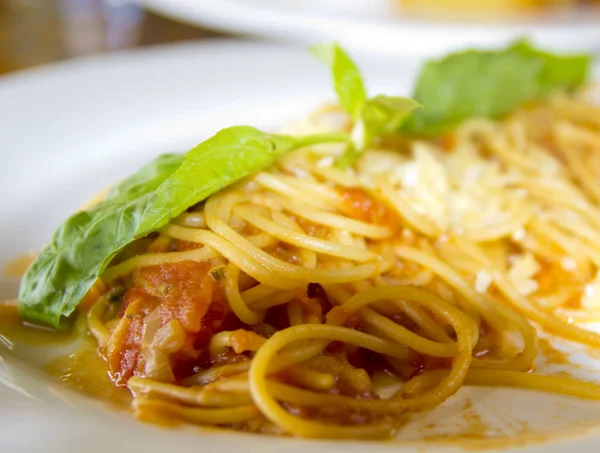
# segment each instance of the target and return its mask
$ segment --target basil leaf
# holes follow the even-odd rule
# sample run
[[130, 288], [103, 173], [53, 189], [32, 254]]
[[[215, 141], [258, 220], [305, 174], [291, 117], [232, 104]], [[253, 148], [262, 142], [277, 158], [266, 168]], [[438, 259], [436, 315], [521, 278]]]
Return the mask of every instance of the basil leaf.
[[360, 71], [356, 65], [337, 43], [324, 43], [311, 47], [312, 53], [329, 67], [332, 73], [335, 90], [338, 96], [340, 105], [355, 119], [359, 117], [363, 105], [366, 99], [366, 92]]
[[19, 294], [19, 309], [21, 316], [35, 323], [46, 324], [56, 327], [63, 327], [64, 318], [71, 314], [115, 254], [123, 247], [137, 237], [139, 224], [154, 191], [183, 161], [184, 155], [161, 155], [112, 189], [106, 199], [87, 211], [78, 212], [66, 220], [55, 232], [51, 242], [36, 258], [22, 279]]
[[63, 320], [71, 314], [116, 254], [125, 246], [134, 240], [143, 237], [167, 224], [172, 218], [226, 186], [273, 164], [280, 155], [292, 149], [310, 144], [347, 140], [346, 134], [329, 134], [297, 138], [281, 135], [269, 135], [251, 127], [242, 126], [226, 128], [188, 152], [186, 156], [169, 155], [161, 156], [115, 187], [106, 199], [91, 209], [73, 215], [57, 229], [50, 244], [39, 254], [22, 279], [19, 295], [19, 307], [21, 315], [30, 321], [60, 327]]
[[337, 159], [334, 166], [341, 169], [346, 169], [354, 164], [360, 157], [361, 153], [356, 147], [354, 143], [350, 142], [346, 147], [343, 153]]
[[333, 77], [335, 89], [338, 95], [339, 103], [355, 120], [355, 125], [351, 134], [352, 143], [348, 144], [344, 152], [336, 162], [336, 166], [340, 168], [346, 168], [354, 163], [359, 157], [362, 152], [377, 136], [396, 131], [412, 111], [420, 105], [416, 101], [406, 98], [382, 95], [367, 99], [366, 92], [362, 78], [357, 67], [348, 55], [335, 43], [323, 43], [311, 48], [313, 53], [330, 67]]
[[301, 140], [292, 136], [267, 134], [249, 126], [238, 126], [224, 129], [188, 152], [182, 165], [166, 180], [158, 187], [140, 226], [146, 231], [154, 231], [167, 223], [191, 206], [201, 201], [225, 187], [274, 163], [279, 156], [301, 144]]
[[453, 127], [471, 117], [486, 116], [494, 117], [502, 115], [519, 106], [526, 100], [532, 99], [537, 95], [538, 81], [541, 65], [537, 59], [530, 59], [515, 52], [501, 53], [469, 51], [451, 55], [442, 60], [427, 63], [421, 72], [414, 95], [415, 99], [426, 107], [404, 125], [409, 132], [428, 134], [434, 134]]
[[394, 96], [378, 95], [367, 100], [363, 107], [361, 114], [361, 118], [364, 124], [365, 138], [362, 148], [368, 146], [376, 137], [397, 131], [398, 129], [413, 111], [422, 106], [413, 99]]
[[127, 198], [132, 198], [157, 188], [167, 176], [173, 173], [181, 164], [184, 160], [186, 154], [164, 154], [159, 156], [149, 163], [140, 169], [134, 174], [112, 187], [107, 194], [106, 199]]
[[524, 57], [539, 59], [543, 64], [542, 70], [539, 79], [539, 90], [538, 95], [543, 96], [557, 90], [569, 91], [581, 85], [585, 82], [590, 69], [592, 60], [590, 56], [584, 54], [576, 55], [560, 56], [536, 49], [526, 41], [522, 40], [517, 42], [510, 47], [510, 50], [520, 53]]
[[502, 116], [528, 102], [547, 95], [554, 90], [573, 89], [586, 79], [589, 66], [589, 56], [560, 56], [538, 51], [526, 43], [521, 42], [501, 51], [477, 51], [473, 50], [452, 54], [440, 60], [428, 62], [421, 71], [413, 98], [425, 107], [404, 124], [403, 130], [410, 133], [425, 134], [436, 134], [453, 127], [470, 117], [495, 117]]
[[376, 137], [397, 131], [398, 129], [411, 113], [420, 106], [417, 102], [408, 98], [382, 95], [378, 95], [367, 100], [364, 104], [361, 110], [360, 118], [355, 124], [351, 133], [351, 138], [352, 142], [346, 148], [344, 152], [336, 162], [336, 167], [344, 169], [350, 166], [356, 162], [365, 148], [369, 146]]

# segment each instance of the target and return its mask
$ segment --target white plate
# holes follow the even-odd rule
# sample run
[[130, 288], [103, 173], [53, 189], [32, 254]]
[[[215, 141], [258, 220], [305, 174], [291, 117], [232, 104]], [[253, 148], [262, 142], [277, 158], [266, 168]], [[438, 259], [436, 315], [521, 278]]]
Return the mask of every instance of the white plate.
[[418, 20], [402, 14], [394, 0], [152, 0], [136, 0], [144, 6], [185, 22], [224, 31], [287, 40], [306, 44], [335, 39], [351, 50], [387, 55], [433, 55], [464, 47], [501, 46], [514, 39], [527, 36], [545, 47], [557, 50], [569, 50], [576, 49], [600, 52], [599, 32], [600, 28], [600, 9], [595, 9], [593, 15], [586, 10], [576, 10], [570, 13], [556, 14], [547, 14], [543, 17], [525, 18], [521, 16], [505, 17], [501, 20], [481, 22], [469, 21]]
[[[270, 45], [233, 42], [221, 42], [208, 45], [195, 44], [120, 54], [45, 68], [4, 78], [0, 83], [0, 190], [5, 200], [0, 205], [0, 265], [17, 254], [42, 248], [59, 222], [99, 190], [122, 177], [159, 152], [187, 150], [222, 126], [245, 123], [272, 129], [289, 119], [303, 115], [331, 96], [330, 80], [322, 66], [303, 51]], [[46, 453], [142, 451], [148, 453], [170, 450], [179, 453], [202, 451], [290, 452], [320, 451], [352, 453], [365, 451], [400, 453], [428, 451], [420, 438], [462, 434], [460, 445], [481, 434], [507, 438], [493, 443], [478, 442], [512, 451], [521, 445], [526, 452], [557, 452], [567, 447], [573, 452], [596, 453], [600, 433], [589, 426], [600, 425], [600, 405], [596, 402], [520, 390], [492, 389], [464, 389], [436, 410], [416, 416], [399, 434], [404, 443], [318, 442], [284, 438], [273, 438], [211, 430], [169, 430], [136, 422], [128, 414], [111, 412], [96, 402], [62, 388], [42, 373], [39, 365], [54, 353], [46, 349], [29, 347], [16, 343], [12, 353], [0, 347], [0, 452], [42, 451]], [[413, 80], [415, 64], [405, 61], [374, 63], [359, 58], [372, 93], [383, 91], [405, 94]], [[584, 378], [593, 379], [598, 375], [597, 363], [581, 349], [573, 358], [582, 364], [571, 371]], [[18, 280], [1, 278], [0, 297], [14, 297]], [[542, 448], [530, 443], [544, 438], [549, 443]], [[454, 451], [452, 444], [434, 451]], [[559, 347], [578, 349], [560, 342]]]

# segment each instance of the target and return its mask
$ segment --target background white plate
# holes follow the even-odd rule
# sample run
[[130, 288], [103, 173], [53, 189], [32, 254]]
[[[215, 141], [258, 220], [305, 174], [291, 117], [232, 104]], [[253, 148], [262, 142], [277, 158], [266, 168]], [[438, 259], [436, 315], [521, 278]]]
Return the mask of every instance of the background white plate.
[[[331, 96], [330, 80], [324, 68], [304, 51], [271, 45], [231, 42], [160, 48], [68, 63], [4, 78], [0, 83], [0, 191], [5, 199], [0, 206], [0, 266], [13, 256], [42, 247], [61, 220], [104, 187], [125, 176], [157, 153], [186, 150], [224, 126], [247, 123], [270, 129], [306, 113]], [[0, 345], [0, 452], [38, 451], [47, 453], [140, 451], [150, 453], [168, 450], [180, 453], [203, 451], [287, 452], [304, 453], [308, 447], [320, 452], [392, 452], [455, 451], [456, 446], [483, 434], [509, 440], [480, 444], [532, 452], [558, 452], [567, 447], [573, 452], [596, 453], [600, 431], [587, 427], [600, 424], [600, 403], [519, 390], [496, 389], [464, 389], [436, 410], [415, 416], [399, 435], [405, 443], [317, 442], [283, 438], [272, 438], [210, 430], [169, 430], [136, 422], [127, 414], [107, 411], [98, 403], [64, 389], [40, 371], [40, 364], [55, 354], [50, 350], [15, 343], [11, 353]], [[379, 64], [359, 57], [371, 93], [382, 92], [406, 94], [414, 76], [415, 62], [397, 60]], [[587, 356], [583, 348], [557, 342], [558, 347], [575, 352], [572, 360], [581, 363], [567, 371], [591, 380], [600, 375], [596, 361]], [[424, 437], [440, 438], [446, 435], [463, 435], [462, 443], [443, 447], [418, 441]], [[0, 297], [15, 297], [18, 280], [3, 277], [0, 281]], [[550, 372], [567, 368], [541, 364], [541, 369]], [[549, 443], [541, 447], [530, 443], [545, 438]]]
[[600, 52], [600, 7], [592, 14], [587, 10], [576, 10], [561, 14], [549, 14], [528, 18], [521, 16], [508, 16], [501, 20], [471, 21], [418, 20], [402, 14], [394, 0], [153, 0], [135, 0], [144, 6], [182, 21], [224, 31], [286, 40], [306, 44], [335, 39], [351, 50], [387, 55], [432, 55], [467, 47], [499, 47], [514, 39], [527, 36], [543, 46], [557, 50], [569, 50], [576, 49]]

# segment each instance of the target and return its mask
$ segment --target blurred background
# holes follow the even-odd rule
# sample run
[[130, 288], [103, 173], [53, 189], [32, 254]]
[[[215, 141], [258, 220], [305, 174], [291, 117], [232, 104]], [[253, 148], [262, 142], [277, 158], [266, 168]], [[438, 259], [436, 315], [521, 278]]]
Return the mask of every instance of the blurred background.
[[0, 0], [0, 74], [71, 58], [135, 47], [199, 39], [213, 39], [221, 35], [214, 32], [188, 25], [145, 11], [136, 3], [120, 0]]
[[467, 46], [494, 46], [515, 38], [530, 36], [550, 48], [600, 51], [600, 0], [280, 0], [0, 0], [0, 74], [66, 59], [122, 49], [188, 40], [210, 40], [233, 34], [294, 43], [301, 45], [326, 39], [337, 39], [352, 50], [389, 55], [394, 54], [427, 55]]

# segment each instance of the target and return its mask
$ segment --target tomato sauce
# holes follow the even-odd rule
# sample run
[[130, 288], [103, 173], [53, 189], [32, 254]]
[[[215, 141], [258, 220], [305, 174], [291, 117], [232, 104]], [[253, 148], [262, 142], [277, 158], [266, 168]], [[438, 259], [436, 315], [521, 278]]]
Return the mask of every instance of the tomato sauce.
[[390, 226], [395, 229], [398, 225], [398, 219], [395, 213], [382, 202], [375, 200], [368, 193], [361, 189], [355, 188], [341, 188], [337, 190], [342, 200], [342, 210], [352, 217], [368, 223], [380, 225]]

